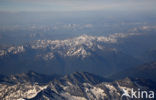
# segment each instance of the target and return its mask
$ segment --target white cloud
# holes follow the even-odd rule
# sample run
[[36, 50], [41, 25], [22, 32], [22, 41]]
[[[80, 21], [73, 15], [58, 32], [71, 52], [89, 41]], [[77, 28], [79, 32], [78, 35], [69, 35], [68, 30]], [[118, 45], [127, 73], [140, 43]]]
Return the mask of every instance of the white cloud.
[[104, 10], [117, 10], [115, 9], [123, 10], [127, 10], [136, 9], [140, 10], [147, 9], [155, 9], [156, 0], [117, 0], [119, 1], [115, 0], [0, 0], [1, 2], [0, 6], [0, 10], [11, 10], [28, 11], [81, 11]]

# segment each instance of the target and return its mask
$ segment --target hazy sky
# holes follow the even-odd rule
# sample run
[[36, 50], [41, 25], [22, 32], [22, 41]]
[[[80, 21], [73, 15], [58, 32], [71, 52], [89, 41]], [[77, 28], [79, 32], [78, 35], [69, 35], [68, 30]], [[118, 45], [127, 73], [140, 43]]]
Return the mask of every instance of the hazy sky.
[[87, 11], [104, 10], [156, 10], [155, 4], [156, 6], [156, 0], [0, 0], [0, 11], [14, 12], [25, 11], [40, 11], [38, 12], [43, 11]]

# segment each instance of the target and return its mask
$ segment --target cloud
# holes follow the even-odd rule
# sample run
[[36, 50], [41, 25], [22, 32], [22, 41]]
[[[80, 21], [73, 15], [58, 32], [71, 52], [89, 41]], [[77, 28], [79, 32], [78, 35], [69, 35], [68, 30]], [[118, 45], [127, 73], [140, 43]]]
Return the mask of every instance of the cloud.
[[115, 9], [123, 10], [140, 9], [138, 10], [151, 9], [155, 9], [156, 0], [117, 0], [119, 1], [115, 0], [0, 0], [0, 10], [3, 11], [9, 10], [12, 11], [84, 11], [101, 10], [117, 10]]

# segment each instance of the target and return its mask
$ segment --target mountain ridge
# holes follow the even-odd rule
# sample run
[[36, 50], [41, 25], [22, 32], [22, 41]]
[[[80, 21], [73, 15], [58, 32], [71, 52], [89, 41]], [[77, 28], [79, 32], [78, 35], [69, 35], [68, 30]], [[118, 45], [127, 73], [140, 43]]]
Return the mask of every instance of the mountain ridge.
[[154, 81], [156, 81], [156, 76], [155, 78], [156, 73], [155, 75], [156, 71], [156, 61], [152, 61], [154, 62], [149, 62], [138, 66], [136, 67], [130, 68], [122, 71], [111, 76], [108, 78], [117, 79], [121, 79], [126, 76], [128, 77], [132, 77], [132, 78], [136, 77], [141, 78], [150, 79]]
[[[76, 72], [69, 74], [53, 80], [48, 83], [44, 84], [41, 84], [37, 82], [33, 83], [25, 82], [19, 82], [15, 84], [12, 84], [0, 83], [0, 87], [4, 87], [0, 89], [0, 99], [22, 100], [96, 100], [112, 100], [117, 99], [117, 100], [121, 99], [121, 96], [123, 92], [123, 88], [129, 90], [133, 88], [137, 91], [138, 88], [142, 90], [150, 91], [148, 90], [156, 91], [156, 87], [155, 85], [156, 83], [154, 81], [136, 78], [127, 78], [129, 77], [119, 80], [114, 80], [116, 81], [109, 80], [100, 76], [95, 75], [91, 73], [85, 72]], [[130, 100], [126, 98], [125, 98], [125, 100]]]
[[[0, 63], [1, 68], [1, 72], [15, 73], [20, 72], [22, 72], [30, 70], [34, 70], [40, 73], [44, 72], [45, 73], [49, 73], [54, 72], [52, 73], [66, 74], [71, 73], [77, 71], [84, 71], [91, 72], [97, 74], [104, 75], [111, 74], [117, 71], [119, 71], [123, 68], [124, 69], [128, 67], [134, 66], [140, 63], [140, 61], [132, 56], [126, 54], [116, 48], [110, 47], [106, 45], [111, 44], [117, 43], [116, 42], [118, 38], [124, 38], [128, 36], [130, 36], [126, 34], [117, 34], [107, 37], [100, 37], [83, 35], [81, 36], [65, 40], [39, 40], [29, 44], [29, 45], [14, 47], [9, 47], [11, 48], [5, 50], [1, 50]], [[6, 69], [8, 69], [12, 70], [10, 72]], [[110, 74], [110, 68], [112, 72]], [[4, 54], [3, 56], [1, 55]], [[6, 62], [8, 61], [9, 63]], [[13, 67], [10, 66], [15, 66]]]

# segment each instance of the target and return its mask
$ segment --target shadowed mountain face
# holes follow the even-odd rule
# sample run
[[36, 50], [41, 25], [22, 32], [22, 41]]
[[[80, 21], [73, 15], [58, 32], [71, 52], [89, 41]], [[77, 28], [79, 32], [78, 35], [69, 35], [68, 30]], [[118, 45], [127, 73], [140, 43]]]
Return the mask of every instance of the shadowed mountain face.
[[74, 73], [67, 75], [66, 74], [63, 78], [62, 76], [59, 80], [54, 80], [54, 82], [52, 83], [56, 84], [60, 83], [61, 84], [67, 84], [65, 83], [69, 82], [73, 84], [89, 83], [93, 84], [97, 84], [103, 82], [108, 82], [112, 81], [108, 79], [100, 76], [96, 75], [86, 72], [74, 72]]
[[5, 76], [6, 75], [1, 75], [0, 78], [1, 79], [0, 82], [1, 83], [15, 84], [19, 83], [23, 83], [27, 82], [31, 83], [35, 83], [35, 82], [43, 84], [47, 83], [55, 79], [61, 77], [58, 75], [53, 74], [55, 75], [48, 75], [40, 74], [32, 71], [28, 71], [30, 72], [24, 73], [11, 75]]
[[111, 76], [111, 78], [115, 79], [119, 79], [123, 78], [127, 76], [128, 77], [132, 77], [145, 78], [150, 79], [156, 81], [156, 62], [150, 62], [152, 63], [147, 63], [139, 66], [137, 67], [132, 68], [125, 70], [122, 71], [118, 73]]
[[[117, 100], [121, 99], [121, 95], [123, 94], [123, 89], [129, 90], [133, 88], [133, 89], [137, 91], [138, 87], [141, 90], [152, 91], [156, 91], [156, 87], [155, 85], [156, 83], [150, 80], [141, 79], [135, 78], [125, 78], [121, 80], [111, 81], [110, 80], [93, 74], [86, 72], [74, 72], [74, 73], [66, 75], [62, 77], [58, 78], [56, 78], [47, 83], [42, 84], [38, 81], [33, 82], [44, 75], [36, 77], [35, 76], [33, 81], [31, 78], [26, 81], [23, 82], [16, 80], [17, 81], [16, 83], [14, 79], [14, 84], [9, 83], [6, 81], [2, 83], [0, 83], [1, 88], [0, 95], [0, 99], [4, 99], [9, 100], [9, 99], [14, 100], [22, 99], [31, 100], [112, 100], [116, 99]], [[19, 77], [23, 77], [23, 75], [19, 73]], [[128, 100], [131, 98], [126, 98], [126, 97], [122, 99]], [[44, 81], [44, 78], [41, 80]], [[32, 72], [30, 73], [34, 73], [36, 72]]]
[[0, 74], [0, 82], [4, 80], [3, 79], [5, 76]]

